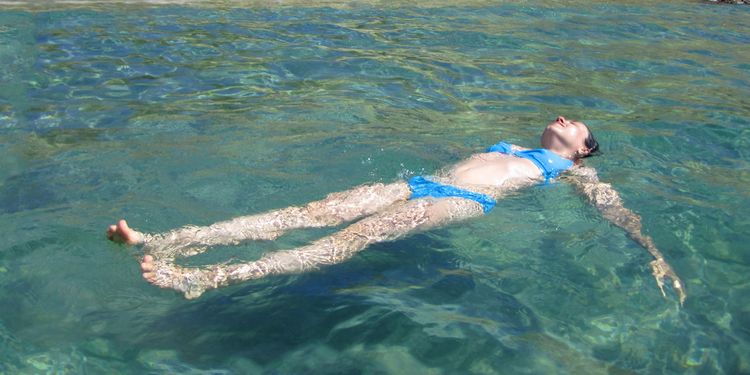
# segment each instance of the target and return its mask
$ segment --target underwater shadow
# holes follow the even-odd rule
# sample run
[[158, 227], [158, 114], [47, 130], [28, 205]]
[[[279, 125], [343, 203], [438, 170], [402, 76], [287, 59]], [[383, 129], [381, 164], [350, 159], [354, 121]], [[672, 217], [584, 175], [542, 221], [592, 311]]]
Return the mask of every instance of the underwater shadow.
[[[375, 245], [347, 262], [306, 274], [271, 278], [247, 284], [225, 294], [209, 293], [198, 300], [182, 304], [147, 325], [134, 344], [140, 351], [169, 349], [176, 351], [180, 359], [194, 366], [216, 368], [240, 357], [267, 368], [276, 368], [284, 360], [284, 370], [307, 370], [304, 363], [288, 363], [311, 347], [325, 346], [338, 357], [355, 347], [407, 346], [410, 355], [426, 365], [457, 369], [465, 368], [476, 357], [497, 357], [497, 361], [518, 349], [509, 347], [502, 337], [540, 331], [538, 320], [532, 311], [509, 294], [493, 292], [490, 300], [476, 292], [479, 286], [471, 272], [461, 268], [464, 262], [449, 242], [441, 239], [439, 230], [397, 241]], [[352, 360], [339, 365], [359, 372], [369, 365]]]

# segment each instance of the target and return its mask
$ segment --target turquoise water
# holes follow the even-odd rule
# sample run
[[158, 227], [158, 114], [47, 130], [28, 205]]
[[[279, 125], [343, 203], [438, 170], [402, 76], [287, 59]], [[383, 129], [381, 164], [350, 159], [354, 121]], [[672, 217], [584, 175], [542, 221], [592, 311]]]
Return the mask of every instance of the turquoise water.
[[[186, 5], [62, 7], [47, 11], [19, 6], [0, 10], [0, 354], [0, 373], [256, 373], [533, 374], [644, 373], [750, 374], [750, 221], [746, 213], [750, 210], [750, 7], [714, 6], [688, 1], [665, 4], [646, 2], [591, 5], [587, 2], [439, 5], [271, 7]], [[388, 181], [437, 170], [501, 139], [534, 147], [542, 126], [559, 114], [589, 123], [602, 144], [603, 155], [586, 161], [621, 193], [687, 286], [688, 300], [681, 308], [672, 290], [664, 299], [649, 272], [650, 255], [605, 221], [567, 184], [536, 187], [505, 199], [486, 217], [372, 247], [350, 261], [309, 274], [265, 279], [211, 292], [193, 302], [142, 282], [135, 258], [139, 252], [106, 241], [103, 229], [122, 216], [141, 230], [156, 232], [190, 223], [202, 225], [234, 216], [303, 203], [365, 182]], [[331, 230], [312, 230], [291, 234], [279, 240], [218, 249], [193, 261], [199, 263], [255, 258], [264, 252], [300, 245]]]

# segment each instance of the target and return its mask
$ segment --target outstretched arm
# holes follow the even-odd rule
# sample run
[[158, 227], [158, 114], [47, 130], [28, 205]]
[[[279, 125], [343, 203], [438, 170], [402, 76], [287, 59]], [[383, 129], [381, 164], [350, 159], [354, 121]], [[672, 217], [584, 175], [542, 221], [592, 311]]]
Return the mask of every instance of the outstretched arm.
[[665, 277], [671, 278], [673, 287], [678, 294], [680, 302], [682, 305], [687, 296], [682, 282], [664, 258], [662, 253], [657, 249], [651, 237], [645, 235], [641, 232], [642, 226], [640, 217], [629, 209], [625, 208], [619, 195], [610, 184], [600, 182], [596, 172], [593, 168], [583, 167], [576, 167], [571, 170], [572, 180], [578, 188], [601, 213], [604, 218], [626, 231], [631, 238], [643, 247], [655, 258], [650, 264], [658, 286], [662, 294], [666, 296], [663, 286]]

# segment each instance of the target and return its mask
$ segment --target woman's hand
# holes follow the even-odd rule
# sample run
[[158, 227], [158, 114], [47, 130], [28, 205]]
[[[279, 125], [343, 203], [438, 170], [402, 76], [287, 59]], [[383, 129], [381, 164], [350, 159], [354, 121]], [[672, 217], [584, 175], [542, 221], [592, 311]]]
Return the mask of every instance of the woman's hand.
[[669, 264], [662, 258], [658, 258], [650, 262], [650, 265], [652, 269], [652, 273], [656, 280], [657, 284], [660, 289], [663, 296], [666, 297], [666, 294], [664, 290], [664, 278], [668, 277], [672, 280], [672, 284], [679, 297], [680, 305], [682, 306], [686, 298], [686, 293], [684, 289], [683, 284], [679, 277], [675, 273]]

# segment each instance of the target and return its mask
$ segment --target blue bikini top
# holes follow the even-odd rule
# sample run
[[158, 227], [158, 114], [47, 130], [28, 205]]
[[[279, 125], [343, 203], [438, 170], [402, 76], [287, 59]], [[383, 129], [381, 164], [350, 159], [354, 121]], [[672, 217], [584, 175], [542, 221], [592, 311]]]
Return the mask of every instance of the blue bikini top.
[[547, 149], [542, 148], [519, 151], [513, 151], [510, 144], [502, 141], [487, 149], [487, 152], [499, 152], [505, 154], [509, 154], [520, 158], [524, 158], [531, 161], [541, 170], [542, 174], [545, 178], [545, 182], [548, 183], [550, 178], [554, 178], [558, 177], [560, 173], [572, 167], [574, 163], [570, 160], [566, 159]]

